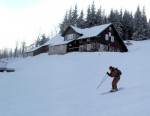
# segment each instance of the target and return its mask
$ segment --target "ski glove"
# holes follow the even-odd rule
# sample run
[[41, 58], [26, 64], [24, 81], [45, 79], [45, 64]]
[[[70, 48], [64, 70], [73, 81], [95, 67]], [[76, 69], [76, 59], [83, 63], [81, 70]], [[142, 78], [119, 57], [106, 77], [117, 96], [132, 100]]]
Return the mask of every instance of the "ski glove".
[[108, 75], [109, 75], [108, 71], [107, 74]]

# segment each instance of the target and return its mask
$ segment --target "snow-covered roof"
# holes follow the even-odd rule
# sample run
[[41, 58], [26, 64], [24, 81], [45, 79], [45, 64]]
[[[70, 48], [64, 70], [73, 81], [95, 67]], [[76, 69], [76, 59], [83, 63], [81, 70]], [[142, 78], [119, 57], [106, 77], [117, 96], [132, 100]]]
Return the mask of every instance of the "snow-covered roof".
[[110, 23], [108, 24], [104, 24], [99, 26], [95, 26], [90, 28], [81, 29], [73, 26], [71, 26], [77, 33], [84, 34], [82, 36], [77, 39], [82, 39], [96, 36], [98, 35], [108, 27], [112, 24]]
[[42, 46], [37, 46], [39, 47], [35, 47], [26, 51], [26, 53], [35, 51], [36, 50], [40, 48]]
[[66, 44], [74, 40], [64, 41], [64, 37], [60, 36], [62, 35], [57, 35], [51, 39], [47, 42], [46, 41], [45, 45], [51, 45], [49, 46], [58, 45]]
[[43, 43], [44, 47], [46, 45], [52, 45], [63, 41], [65, 39], [60, 35], [59, 34], [55, 36], [48, 41], [44, 44]]
[[55, 36], [48, 41], [44, 44], [42, 45], [29, 50], [26, 52], [32, 52], [44, 46], [51, 45], [49, 46], [58, 45], [66, 44], [74, 40], [64, 41], [64, 37], [62, 37], [62, 36], [58, 34], [58, 35]]

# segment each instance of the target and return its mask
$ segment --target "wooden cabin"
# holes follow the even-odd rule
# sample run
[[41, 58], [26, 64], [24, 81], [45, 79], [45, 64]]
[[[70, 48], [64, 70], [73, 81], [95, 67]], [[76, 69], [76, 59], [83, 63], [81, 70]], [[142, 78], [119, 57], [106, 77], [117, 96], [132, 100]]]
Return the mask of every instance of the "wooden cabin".
[[112, 23], [108, 23], [110, 24], [105, 24], [88, 28], [82, 29], [72, 26], [68, 26], [64, 32], [60, 35], [58, 35], [52, 38], [47, 42], [43, 45], [33, 49], [29, 51], [24, 54], [26, 56], [34, 56], [44, 52], [48, 52], [49, 55], [56, 54], [64, 54], [68, 52], [80, 51], [80, 52], [84, 51], [89, 52], [101, 51], [122, 52], [127, 52], [128, 50], [122, 39], [115, 28]]
[[49, 45], [47, 44], [43, 44], [43, 45], [33, 48], [27, 51], [23, 54], [23, 57], [34, 56], [35, 56], [39, 54], [48, 52], [49, 48]]
[[120, 52], [127, 52], [128, 50], [122, 39], [119, 35], [112, 23], [108, 23], [110, 24], [106, 24], [89, 28], [82, 29], [72, 26], [68, 26], [62, 35], [64, 37], [64, 41], [72, 40], [67, 46], [67, 52], [78, 51], [103, 51]]

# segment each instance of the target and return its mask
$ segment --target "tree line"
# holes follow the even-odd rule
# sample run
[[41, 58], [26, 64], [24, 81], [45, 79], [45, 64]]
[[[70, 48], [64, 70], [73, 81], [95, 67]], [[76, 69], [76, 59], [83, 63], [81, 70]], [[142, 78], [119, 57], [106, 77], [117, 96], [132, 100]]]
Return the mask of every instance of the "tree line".
[[4, 48], [0, 50], [0, 59], [6, 58], [7, 59], [15, 58], [19, 57], [23, 57], [23, 54], [25, 50], [26, 43], [24, 41], [20, 43], [21, 47], [19, 47], [19, 44], [17, 40], [16, 45], [14, 49], [10, 48], [11, 49], [7, 48]]
[[135, 13], [133, 15], [131, 11], [125, 10], [123, 13], [122, 8], [119, 12], [117, 9], [111, 9], [110, 13], [107, 15], [105, 14], [105, 10], [102, 10], [101, 5], [97, 10], [94, 3], [94, 2], [90, 5], [89, 5], [86, 11], [86, 14], [85, 14], [82, 9], [79, 13], [78, 8], [78, 7], [76, 4], [73, 10], [71, 7], [69, 10], [67, 10], [62, 21], [59, 25], [60, 31], [59, 33], [63, 33], [67, 26], [70, 25], [75, 26], [82, 29], [84, 28], [88, 28], [99, 25], [109, 23], [113, 23], [113, 24], [120, 35], [123, 39], [124, 40], [141, 40], [150, 38], [150, 20], [148, 21], [147, 22], [147, 17], [145, 13], [145, 7], [141, 10], [139, 6], [137, 6], [137, 9]]
[[6, 58], [4, 59], [9, 59], [21, 57], [25, 57], [23, 56], [26, 51], [32, 49], [32, 48], [40, 46], [47, 42], [50, 38], [51, 37], [44, 35], [46, 34], [41, 34], [43, 35], [39, 35], [35, 41], [34, 43], [29, 46], [27, 46], [25, 41], [19, 42], [17, 41], [14, 49], [10, 48], [11, 49], [5, 48], [1, 49], [0, 52], [0, 60]]

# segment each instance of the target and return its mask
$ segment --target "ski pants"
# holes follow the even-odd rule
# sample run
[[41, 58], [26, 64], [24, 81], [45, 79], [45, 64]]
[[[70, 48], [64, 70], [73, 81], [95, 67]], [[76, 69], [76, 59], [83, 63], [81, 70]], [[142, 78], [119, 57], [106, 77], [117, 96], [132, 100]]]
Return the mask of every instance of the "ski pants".
[[117, 76], [116, 78], [115, 76], [112, 82], [112, 89], [116, 90], [117, 88], [118, 90], [117, 85], [118, 81], [120, 80], [120, 76]]

